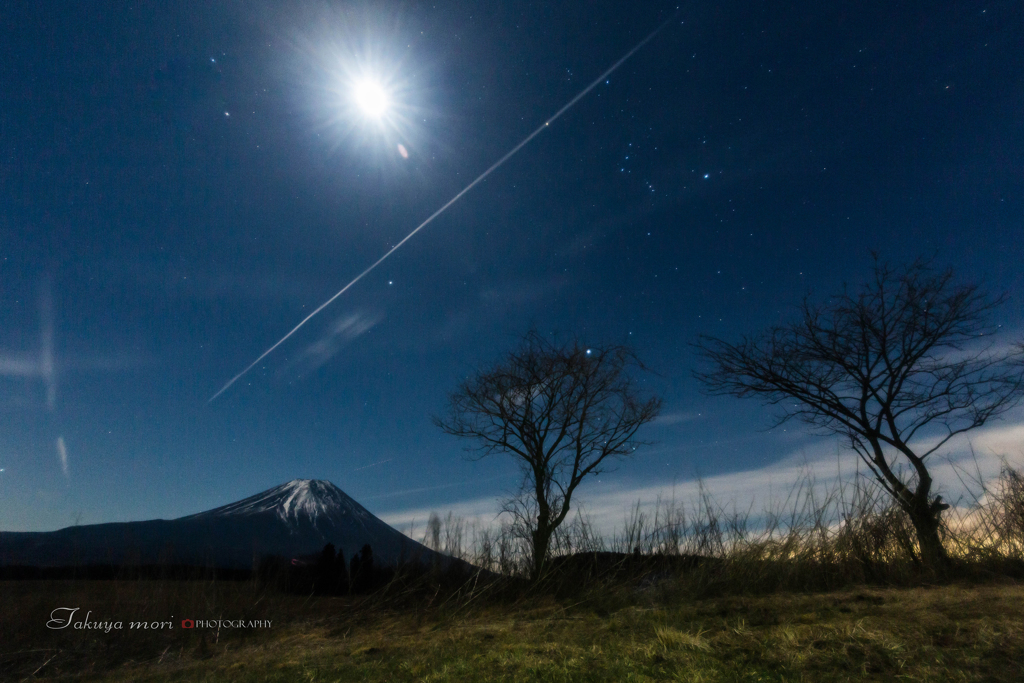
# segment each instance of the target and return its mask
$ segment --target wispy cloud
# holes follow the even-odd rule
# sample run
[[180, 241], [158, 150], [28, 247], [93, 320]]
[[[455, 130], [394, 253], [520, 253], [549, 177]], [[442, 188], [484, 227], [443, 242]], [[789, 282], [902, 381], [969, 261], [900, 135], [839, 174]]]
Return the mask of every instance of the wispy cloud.
[[13, 356], [0, 356], [0, 376], [15, 377], [35, 377], [42, 374], [41, 368], [38, 359], [25, 357]]
[[[727, 509], [749, 510], [756, 514], [768, 508], [783, 504], [799, 485], [812, 486], [814, 490], [824, 492], [843, 482], [849, 482], [864, 469], [853, 452], [843, 448], [838, 440], [822, 440], [792, 452], [769, 466], [749, 470], [673, 482], [662, 481], [638, 485], [618, 484], [605, 477], [605, 482], [585, 484], [576, 494], [576, 507], [582, 506], [594, 528], [608, 537], [621, 529], [628, 513], [639, 503], [642, 510], [652, 510], [659, 500], [674, 500], [688, 506], [704, 491]], [[950, 443], [943, 453], [930, 458], [930, 469], [938, 491], [952, 504], [971, 500], [980, 492], [978, 484], [991, 482], [997, 477], [1004, 462], [1016, 467], [1024, 467], [1024, 415], [971, 433]], [[502, 496], [486, 496], [433, 506], [402, 510], [382, 515], [382, 519], [397, 528], [426, 519], [432, 511], [445, 514], [449, 511], [483, 527], [496, 525]]]
[[55, 322], [52, 287], [52, 279], [46, 276], [41, 280], [39, 292], [39, 353], [34, 359], [26, 355], [0, 357], [0, 376], [27, 377], [41, 378], [45, 388], [45, 402], [48, 410], [52, 411], [56, 408], [57, 386], [57, 372], [54, 349], [54, 334]]
[[46, 400], [47, 408], [52, 412], [56, 406], [57, 385], [56, 380], [56, 365], [54, 348], [55, 320], [51, 278], [45, 277], [42, 282], [40, 293], [40, 372], [46, 387]]
[[[44, 277], [41, 281], [38, 300], [39, 312], [39, 335], [38, 350], [20, 353], [0, 352], [0, 377], [39, 379], [43, 386], [45, 407], [51, 412], [56, 409], [59, 377], [69, 371], [120, 371], [141, 365], [142, 361], [136, 356], [117, 356], [82, 358], [70, 357], [66, 354], [57, 355], [56, 320], [52, 278]], [[15, 397], [0, 397], [0, 409], [13, 407], [22, 408], [38, 408], [38, 401]]]
[[699, 412], [676, 411], [662, 414], [657, 417], [652, 423], [652, 425], [663, 426], [671, 426], [690, 422], [701, 419], [706, 415]]
[[422, 507], [378, 515], [384, 522], [406, 534], [414, 533], [416, 527], [425, 524], [432, 512], [444, 515], [450, 512], [455, 516], [483, 528], [497, 526], [500, 509], [500, 499], [495, 497], [467, 500], [444, 505], [429, 507]]
[[285, 371], [296, 372], [301, 376], [320, 368], [339, 352], [345, 345], [368, 331], [382, 319], [382, 315], [357, 312], [337, 319], [329, 328], [325, 335], [305, 348], [286, 366]]
[[[433, 511], [443, 514], [450, 512], [454, 515], [484, 527], [496, 525], [502, 497], [492, 496], [464, 500], [436, 506], [420, 506], [377, 514], [381, 519], [398, 530], [406, 532], [418, 523], [425, 522]], [[365, 497], [360, 500], [378, 500], [401, 496], [454, 488], [501, 480], [510, 481], [506, 475], [498, 476], [393, 492], [376, 496]]]
[[66, 479], [69, 478], [69, 469], [67, 448], [64, 440], [62, 436], [58, 436], [56, 442], [56, 446], [59, 460], [61, 464], [62, 471]]
[[[360, 500], [376, 500], [416, 494], [431, 491], [483, 483], [507, 478], [505, 475], [475, 479], [432, 486], [394, 491], [373, 496], [364, 496]], [[406, 510], [398, 513], [400, 515], [404, 515], [410, 511]]]

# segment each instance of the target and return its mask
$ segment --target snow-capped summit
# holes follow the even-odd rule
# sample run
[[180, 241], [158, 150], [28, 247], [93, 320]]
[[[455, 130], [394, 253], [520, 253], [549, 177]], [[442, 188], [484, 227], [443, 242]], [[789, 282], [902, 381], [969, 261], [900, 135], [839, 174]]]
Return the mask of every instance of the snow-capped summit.
[[370, 544], [376, 563], [391, 565], [404, 561], [432, 561], [437, 554], [387, 525], [329, 481], [297, 479], [221, 507], [177, 519], [76, 526], [52, 532], [0, 532], [0, 565], [49, 566], [168, 563], [249, 569], [264, 556], [302, 557], [318, 553], [330, 542], [349, 559], [365, 545]]
[[333, 521], [336, 517], [348, 514], [364, 519], [372, 516], [368, 511], [331, 482], [320, 480], [296, 479], [243, 500], [189, 517], [194, 519], [216, 516], [246, 516], [261, 513], [272, 512], [288, 525], [297, 525], [303, 520], [313, 522], [322, 517]]

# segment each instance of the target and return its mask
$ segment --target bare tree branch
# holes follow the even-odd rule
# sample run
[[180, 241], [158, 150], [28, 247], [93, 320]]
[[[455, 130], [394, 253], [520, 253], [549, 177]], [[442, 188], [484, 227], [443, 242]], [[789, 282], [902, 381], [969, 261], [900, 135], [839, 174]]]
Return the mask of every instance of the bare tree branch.
[[533, 545], [534, 577], [539, 576], [547, 559], [551, 536], [569, 513], [573, 494], [585, 478], [603, 472], [607, 464], [633, 455], [637, 448], [648, 443], [637, 438], [638, 429], [658, 416], [662, 399], [643, 395], [632, 375], [634, 370], [646, 370], [630, 348], [624, 346], [588, 347], [575, 338], [565, 343], [554, 343], [533, 331], [523, 337], [519, 347], [491, 366], [479, 371], [451, 393], [445, 416], [433, 418], [436, 425], [447, 433], [474, 441], [468, 449], [476, 459], [497, 454], [511, 455], [521, 466], [524, 477], [518, 500], [511, 501], [505, 506], [519, 525], [529, 528]]
[[[1000, 351], [985, 343], [998, 329], [987, 322], [991, 313], [1006, 300], [1006, 296], [991, 297], [975, 284], [957, 284], [952, 269], [936, 270], [928, 260], [919, 259], [899, 269], [881, 262], [876, 255], [872, 281], [857, 290], [846, 287], [823, 303], [802, 302], [798, 320], [731, 343], [703, 335], [695, 346], [709, 368], [693, 373], [710, 394], [757, 398], [778, 408], [778, 425], [795, 418], [827, 434], [842, 435], [888, 493], [907, 511], [916, 526], [924, 557], [941, 564], [945, 557], [938, 534], [943, 503], [931, 491], [931, 479], [925, 461], [956, 436], [980, 427], [1018, 404], [1024, 396], [1024, 343]], [[909, 463], [913, 474], [907, 479], [893, 468], [887, 450]], [[922, 451], [912, 441], [927, 436], [937, 441]]]

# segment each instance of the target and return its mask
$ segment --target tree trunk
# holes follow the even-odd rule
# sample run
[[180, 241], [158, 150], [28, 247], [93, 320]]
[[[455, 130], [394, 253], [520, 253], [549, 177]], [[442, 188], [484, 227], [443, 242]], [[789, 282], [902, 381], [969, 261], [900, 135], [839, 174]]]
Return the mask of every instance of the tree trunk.
[[531, 580], [537, 581], [542, 575], [550, 541], [552, 530], [538, 524], [538, 527], [533, 531], [532, 546], [533, 555], [532, 562]]
[[938, 578], [946, 576], [950, 565], [950, 560], [940, 537], [941, 513], [950, 507], [942, 502], [941, 496], [932, 497], [931, 492], [933, 481], [922, 460], [901, 441], [896, 442], [897, 448], [903, 453], [915, 468], [918, 480], [915, 491], [910, 489], [891, 471], [884, 456], [881, 444], [876, 438], [870, 441], [875, 454], [874, 465], [881, 472], [902, 509], [907, 513], [915, 529], [923, 569], [928, 573]]
[[946, 574], [950, 564], [950, 559], [944, 547], [939, 533], [941, 525], [941, 512], [949, 507], [941, 503], [941, 499], [937, 498], [930, 505], [926, 502], [913, 505], [907, 509], [908, 514], [915, 529], [921, 555], [922, 565], [927, 572], [940, 577]]

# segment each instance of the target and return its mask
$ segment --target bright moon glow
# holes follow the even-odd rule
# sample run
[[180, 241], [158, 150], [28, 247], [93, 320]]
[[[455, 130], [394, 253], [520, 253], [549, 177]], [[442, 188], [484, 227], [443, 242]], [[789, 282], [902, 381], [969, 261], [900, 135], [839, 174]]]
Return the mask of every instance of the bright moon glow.
[[356, 84], [354, 92], [355, 101], [366, 115], [373, 118], [381, 118], [389, 108], [389, 99], [386, 92], [379, 84], [368, 81], [364, 81]]
[[[365, 269], [340, 290], [311, 312], [285, 335], [229, 381], [207, 401], [211, 403], [303, 327], [314, 317], [340, 297], [376, 268], [462, 197], [483, 181], [542, 132], [614, 72], [635, 53], [650, 41], [678, 15], [674, 14], [649, 34], [531, 133], [466, 186], [379, 258]], [[394, 124], [390, 119], [395, 118], [394, 114], [386, 117], [391, 104], [387, 91], [374, 81], [356, 81], [353, 95], [355, 104], [383, 123]], [[405, 148], [399, 145], [399, 155]]]

